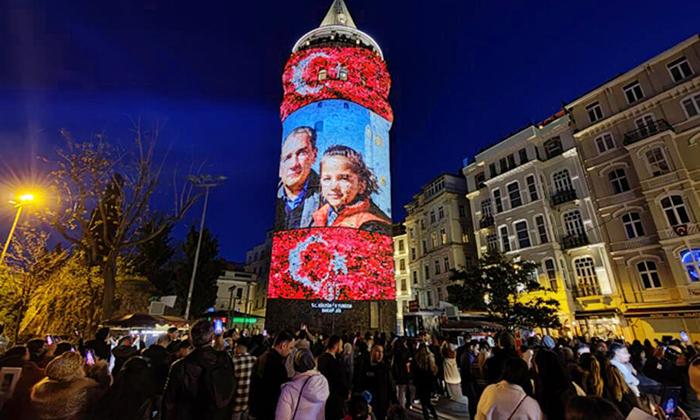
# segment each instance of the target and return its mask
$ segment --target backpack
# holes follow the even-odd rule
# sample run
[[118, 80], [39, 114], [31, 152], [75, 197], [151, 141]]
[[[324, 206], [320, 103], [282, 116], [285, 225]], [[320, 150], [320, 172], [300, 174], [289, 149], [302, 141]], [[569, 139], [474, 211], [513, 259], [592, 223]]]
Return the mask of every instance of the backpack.
[[233, 401], [236, 385], [233, 363], [230, 357], [224, 352], [216, 352], [217, 359], [213, 366], [200, 366], [202, 370], [201, 375], [202, 386], [200, 390], [205, 393], [214, 404], [217, 409], [225, 408]]

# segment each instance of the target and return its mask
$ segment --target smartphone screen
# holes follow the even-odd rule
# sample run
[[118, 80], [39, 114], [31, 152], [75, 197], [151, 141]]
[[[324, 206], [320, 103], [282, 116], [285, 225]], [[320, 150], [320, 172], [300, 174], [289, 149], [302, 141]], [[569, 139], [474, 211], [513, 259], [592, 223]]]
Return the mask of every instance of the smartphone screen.
[[670, 419], [676, 412], [678, 405], [680, 393], [680, 388], [666, 388], [663, 393], [661, 403], [661, 408], [666, 417]]
[[221, 335], [223, 332], [223, 321], [220, 319], [215, 319], [214, 322], [214, 331], [216, 335]]
[[90, 366], [95, 364], [95, 358], [94, 353], [92, 349], [87, 349], [86, 352], [86, 364]]
[[53, 344], [53, 340], [51, 336], [49, 335], [47, 335], [46, 338], [46, 342], [48, 345], [52, 345]]

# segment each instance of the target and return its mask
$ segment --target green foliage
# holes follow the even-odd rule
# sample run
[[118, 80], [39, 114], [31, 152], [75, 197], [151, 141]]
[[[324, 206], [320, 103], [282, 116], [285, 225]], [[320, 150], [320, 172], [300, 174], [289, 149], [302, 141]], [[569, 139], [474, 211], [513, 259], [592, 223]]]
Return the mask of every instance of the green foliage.
[[[149, 240], [140, 244], [135, 248], [133, 258], [133, 265], [135, 272], [147, 278], [158, 290], [161, 295], [175, 294], [175, 286], [174, 282], [175, 270], [173, 259], [176, 250], [172, 243], [171, 235], [173, 224], [168, 224], [166, 228]], [[147, 222], [139, 233], [140, 236], [148, 237], [154, 232], [158, 230], [163, 223], [168, 223], [161, 216], [155, 215], [152, 219]]]
[[[193, 318], [199, 315], [215, 304], [217, 289], [216, 281], [220, 274], [223, 266], [222, 261], [219, 257], [219, 246], [218, 241], [206, 227], [203, 232], [202, 240], [194, 286], [190, 314]], [[199, 232], [195, 228], [191, 227], [184, 242], [181, 246], [182, 255], [178, 258], [176, 273], [177, 306], [184, 314], [189, 286], [194, 263], [195, 254]]]
[[527, 261], [515, 263], [497, 252], [481, 257], [477, 264], [464, 271], [453, 271], [451, 278], [461, 283], [448, 287], [448, 300], [462, 310], [471, 311], [485, 311], [489, 319], [511, 329], [518, 327], [559, 327], [560, 323], [557, 314], [559, 303], [554, 299], [547, 299], [532, 294], [543, 290], [535, 276], [535, 263]]

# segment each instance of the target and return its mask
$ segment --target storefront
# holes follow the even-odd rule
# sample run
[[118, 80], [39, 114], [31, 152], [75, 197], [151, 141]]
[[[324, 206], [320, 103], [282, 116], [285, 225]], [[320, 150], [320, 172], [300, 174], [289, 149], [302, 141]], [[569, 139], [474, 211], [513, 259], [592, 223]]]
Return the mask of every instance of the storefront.
[[680, 338], [680, 331], [686, 331], [691, 342], [700, 341], [700, 305], [686, 305], [677, 307], [659, 307], [637, 308], [628, 309], [624, 314], [627, 321], [630, 339], [637, 339], [641, 340], [648, 339], [663, 339], [666, 335], [675, 338]]
[[624, 335], [623, 326], [623, 321], [619, 313], [615, 310], [606, 309], [604, 310], [576, 311], [573, 323], [573, 331], [576, 336], [607, 338], [618, 338], [622, 337], [629, 338]]

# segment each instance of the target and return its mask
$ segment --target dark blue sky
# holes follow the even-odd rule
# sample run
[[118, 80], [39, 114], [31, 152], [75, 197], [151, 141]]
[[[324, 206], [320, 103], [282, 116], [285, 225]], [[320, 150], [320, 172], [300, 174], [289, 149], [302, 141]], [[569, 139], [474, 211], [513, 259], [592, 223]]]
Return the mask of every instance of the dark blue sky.
[[[0, 177], [42, 171], [34, 155], [50, 155], [60, 143], [59, 128], [66, 128], [82, 139], [100, 131], [116, 142], [127, 142], [134, 119], [165, 125], [158, 145], [183, 175], [192, 162], [205, 162], [204, 172], [229, 176], [228, 183], [213, 193], [207, 224], [220, 239], [223, 256], [242, 261], [246, 249], [262, 240], [272, 220], [281, 128], [277, 114], [281, 95], [281, 70], [296, 39], [319, 24], [331, 0], [263, 1], [189, 1], [171, 0], [73, 1], [3, 0], [0, 15]], [[698, 32], [700, 2], [604, 1], [580, 1], [346, 0], [356, 24], [380, 43], [393, 78], [391, 100], [397, 117], [391, 133], [394, 221], [403, 217], [403, 206], [420, 187], [441, 172], [459, 170], [463, 158], [530, 122], [537, 122], [557, 111], [563, 101], [571, 100], [606, 80]], [[5, 210], [0, 232], [3, 236], [11, 219]], [[184, 222], [191, 223], [200, 216], [197, 207]]]

